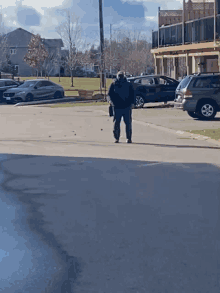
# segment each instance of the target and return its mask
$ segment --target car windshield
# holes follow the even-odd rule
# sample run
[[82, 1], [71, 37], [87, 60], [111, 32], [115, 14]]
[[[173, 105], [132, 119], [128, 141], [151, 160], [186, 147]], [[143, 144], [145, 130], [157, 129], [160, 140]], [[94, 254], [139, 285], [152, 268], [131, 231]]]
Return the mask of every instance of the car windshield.
[[177, 88], [177, 90], [179, 90], [185, 88], [187, 86], [191, 79], [191, 76], [188, 76], [184, 78], [179, 84]]
[[27, 88], [35, 85], [38, 81], [25, 81], [21, 86], [20, 84], [19, 88]]

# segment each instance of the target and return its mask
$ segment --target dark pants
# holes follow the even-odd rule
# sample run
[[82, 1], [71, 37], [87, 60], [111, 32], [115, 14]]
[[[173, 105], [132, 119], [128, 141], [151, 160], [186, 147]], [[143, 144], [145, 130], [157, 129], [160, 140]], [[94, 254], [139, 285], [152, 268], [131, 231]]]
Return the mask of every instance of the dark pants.
[[119, 140], [120, 136], [120, 129], [121, 117], [122, 119], [122, 116], [126, 126], [126, 135], [127, 139], [131, 140], [132, 132], [132, 109], [130, 106], [129, 108], [123, 109], [114, 109], [114, 127], [113, 131], [114, 137], [116, 140]]

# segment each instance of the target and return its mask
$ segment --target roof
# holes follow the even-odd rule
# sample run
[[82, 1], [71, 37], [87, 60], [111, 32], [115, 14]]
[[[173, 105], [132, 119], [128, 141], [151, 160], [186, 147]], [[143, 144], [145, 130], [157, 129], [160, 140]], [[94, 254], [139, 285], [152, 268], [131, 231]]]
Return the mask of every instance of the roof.
[[[14, 48], [23, 47], [28, 47], [28, 43], [29, 44], [31, 39], [34, 34], [31, 33], [26, 30], [22, 29], [23, 28], [18, 28], [11, 32], [7, 34], [6, 34], [9, 46], [10, 47], [16, 47]], [[62, 39], [48, 39], [42, 38], [42, 40], [45, 45], [45, 47], [53, 48], [54, 47], [64, 47]]]
[[64, 50], [61, 50], [61, 56], [63, 57], [68, 56], [69, 52], [70, 51], [66, 49], [62, 49]]
[[15, 30], [7, 34], [6, 33], [8, 43], [10, 47], [28, 47], [28, 45], [30, 41], [33, 34], [21, 28], [19, 28]]
[[59, 47], [64, 47], [64, 45], [62, 39], [45, 39], [43, 38], [42, 40], [46, 47], [47, 46], [51, 48], [56, 47], [54, 48]]

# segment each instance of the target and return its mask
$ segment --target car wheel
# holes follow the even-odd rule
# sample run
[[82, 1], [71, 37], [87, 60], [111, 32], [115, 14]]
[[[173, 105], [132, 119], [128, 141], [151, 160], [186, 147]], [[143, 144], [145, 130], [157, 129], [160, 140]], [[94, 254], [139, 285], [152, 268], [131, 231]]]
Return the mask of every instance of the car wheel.
[[139, 96], [136, 96], [136, 100], [135, 105], [136, 108], [143, 108], [144, 104], [144, 100], [143, 97]]
[[215, 106], [214, 102], [210, 101], [207, 101], [200, 103], [198, 107], [198, 114], [200, 119], [209, 120], [213, 119], [215, 116], [217, 112], [216, 109], [216, 104]]
[[54, 98], [54, 99], [58, 99], [63, 98], [63, 94], [59, 91], [57, 91], [56, 93], [55, 91]]
[[193, 118], [199, 118], [199, 117], [198, 113], [190, 111], [187, 111], [188, 115]]
[[30, 94], [28, 94], [25, 99], [25, 102], [28, 102], [33, 101], [33, 96]]

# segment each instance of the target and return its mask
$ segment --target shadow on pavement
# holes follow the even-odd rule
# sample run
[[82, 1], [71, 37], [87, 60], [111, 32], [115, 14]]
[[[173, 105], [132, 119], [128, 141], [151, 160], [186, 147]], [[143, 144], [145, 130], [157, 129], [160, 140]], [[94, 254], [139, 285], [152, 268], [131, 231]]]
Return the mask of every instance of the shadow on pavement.
[[210, 149], [220, 149], [220, 147], [208, 146], [198, 146], [190, 145], [192, 146], [188, 145], [171, 145], [163, 144], [147, 143], [143, 143], [133, 142], [132, 144], [140, 145], [144, 145], [155, 146], [160, 147], [175, 148], [195, 148]]
[[220, 121], [220, 119], [218, 116], [217, 118], [215, 117], [214, 119], [208, 120], [200, 118], [201, 119], [195, 118], [191, 118], [197, 121], [201, 121], [210, 122]]
[[[1, 260], [2, 248], [5, 252], [3, 259], [7, 260], [7, 267], [14, 273], [7, 276], [8, 286], [3, 287], [1, 278], [0, 287], [4, 293], [39, 293], [106, 292], [104, 293], [133, 292], [145, 293], [150, 292], [207, 292], [218, 293], [220, 284], [220, 268], [218, 264], [220, 260], [219, 239], [220, 220], [219, 213], [219, 190], [220, 172], [218, 167], [210, 164], [166, 163], [151, 161], [141, 161], [94, 158], [33, 156], [23, 155], [2, 155], [0, 167], [1, 179], [0, 199], [8, 205], [0, 213], [4, 218], [4, 229], [0, 236], [1, 241], [0, 258]], [[25, 256], [28, 248], [33, 266], [26, 277], [23, 273], [26, 263], [22, 259], [19, 263], [15, 253], [22, 250]], [[51, 262], [56, 261], [61, 268], [55, 275], [51, 273], [51, 278], [47, 283], [40, 273], [45, 270], [51, 272]], [[9, 240], [4, 249], [2, 245], [6, 236], [6, 232], [18, 242], [13, 257], [9, 258], [13, 251]], [[41, 253], [33, 254], [36, 249], [43, 250], [45, 246], [52, 252], [41, 259], [37, 256]], [[8, 212], [13, 205], [17, 207], [13, 219], [9, 218]], [[18, 235], [26, 240], [24, 245], [19, 244]], [[1, 261], [0, 271], [5, 270], [5, 262]], [[7, 229], [12, 222], [15, 230]], [[17, 272], [12, 271], [17, 267]]]
[[160, 108], [172, 108], [175, 106], [171, 104], [159, 105], [151, 106], [147, 106], [147, 104], [145, 104], [144, 108], [143, 106], [144, 109], [155, 108], [155, 109]]
[[[11, 236], [18, 242], [17, 235], [22, 235], [27, 244], [23, 247], [20, 243], [19, 247], [14, 248], [15, 254], [13, 260], [8, 260], [7, 267], [11, 267], [11, 276], [9, 275], [6, 282], [3, 278], [3, 273], [1, 273], [0, 283], [0, 287], [5, 293], [18, 292], [27, 293], [31, 292], [60, 293], [73, 293], [72, 287], [82, 270], [82, 263], [76, 257], [69, 255], [63, 246], [53, 233], [49, 232], [45, 229], [47, 222], [43, 220], [43, 215], [40, 211], [42, 204], [36, 202], [42, 195], [42, 190], [37, 191], [32, 194], [27, 193], [31, 189], [24, 185], [22, 189], [19, 183], [22, 179], [22, 174], [15, 175], [10, 173], [9, 169], [5, 171], [4, 164], [13, 159], [15, 167], [17, 162], [23, 158], [27, 160], [36, 159], [37, 161], [37, 156], [13, 155], [1, 155], [5, 158], [0, 163], [1, 174], [4, 173], [4, 182], [1, 183], [0, 194], [0, 203], [2, 193], [7, 195], [6, 203], [13, 206], [13, 202], [17, 205], [23, 205], [27, 207], [26, 214], [19, 208], [16, 209], [16, 217], [11, 221], [17, 233], [13, 232]], [[14, 266], [16, 269], [19, 253], [19, 251], [32, 251], [31, 260], [33, 267], [28, 263], [27, 258], [23, 257], [19, 264], [19, 271], [24, 273], [23, 279], [12, 270]], [[4, 238], [0, 230], [1, 248], [3, 248]], [[17, 186], [10, 187], [10, 181], [16, 180]], [[27, 181], [36, 177], [31, 175], [24, 176]], [[1, 261], [0, 267], [0, 271], [3, 271], [5, 264]], [[10, 245], [8, 245], [8, 257], [12, 254]], [[7, 209], [6, 213], [2, 211], [0, 212], [7, 220]], [[0, 261], [2, 258], [3, 249], [0, 249]], [[25, 269], [29, 271], [29, 275], [25, 275]], [[40, 250], [36, 256], [35, 250]], [[55, 271], [53, 269], [55, 261]], [[31, 164], [28, 168], [32, 169]], [[49, 246], [49, 253], [47, 251]], [[8, 288], [6, 284], [10, 285]], [[28, 174], [30, 172], [26, 170]], [[39, 256], [41, 254], [43, 258]], [[58, 267], [59, 269], [57, 274]]]

